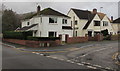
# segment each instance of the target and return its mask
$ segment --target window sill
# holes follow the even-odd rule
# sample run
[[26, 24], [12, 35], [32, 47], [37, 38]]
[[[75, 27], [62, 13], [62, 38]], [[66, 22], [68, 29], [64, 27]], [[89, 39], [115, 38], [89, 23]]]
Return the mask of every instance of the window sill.
[[49, 23], [49, 25], [59, 25], [56, 23]]

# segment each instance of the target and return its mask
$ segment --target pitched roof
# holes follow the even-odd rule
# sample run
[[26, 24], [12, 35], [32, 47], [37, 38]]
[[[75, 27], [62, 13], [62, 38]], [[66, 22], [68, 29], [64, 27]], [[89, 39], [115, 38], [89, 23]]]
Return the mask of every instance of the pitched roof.
[[33, 25], [22, 27], [24, 28], [16, 29], [19, 30], [24, 31], [29, 29], [39, 24], [31, 24]]
[[29, 19], [35, 16], [40, 15], [48, 15], [61, 16], [70, 18], [70, 17], [57, 11], [52, 9], [53, 8], [45, 8], [45, 9], [41, 11], [30, 15], [25, 18], [25, 19]]
[[84, 27], [83, 28], [83, 29], [87, 29], [87, 28], [96, 14], [93, 14], [91, 11], [85, 10], [73, 9], [72, 7], [72, 9], [79, 18], [80, 19], [87, 19], [88, 21]]
[[120, 17], [116, 19], [112, 22], [115, 23], [120, 23]]
[[75, 9], [71, 8], [79, 18], [80, 19], [89, 19], [89, 15], [92, 13], [90, 11], [86, 10]]
[[106, 14], [98, 12], [97, 13], [98, 15], [101, 20], [103, 19]]

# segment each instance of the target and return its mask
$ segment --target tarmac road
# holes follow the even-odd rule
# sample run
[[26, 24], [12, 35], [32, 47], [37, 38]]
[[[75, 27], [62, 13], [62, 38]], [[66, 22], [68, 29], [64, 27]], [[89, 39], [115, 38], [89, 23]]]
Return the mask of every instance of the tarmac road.
[[2, 52], [3, 50], [2, 57], [2, 69], [88, 69], [88, 68], [84, 66], [80, 66], [76, 64], [69, 63], [64, 61], [61, 61], [54, 59], [49, 58], [42, 56], [27, 52], [22, 52], [16, 49], [17, 48], [13, 48], [6, 46], [5, 46], [3, 44], [2, 49], [3, 47]]

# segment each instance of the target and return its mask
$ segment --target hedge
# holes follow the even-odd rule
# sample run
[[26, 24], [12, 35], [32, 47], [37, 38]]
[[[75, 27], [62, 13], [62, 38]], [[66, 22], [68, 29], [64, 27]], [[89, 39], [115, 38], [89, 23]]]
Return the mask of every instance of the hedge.
[[35, 37], [29, 36], [28, 35], [27, 40], [31, 40], [40, 41], [50, 41], [53, 40], [51, 41], [60, 40], [60, 37]]
[[27, 36], [32, 36], [32, 31], [28, 31], [20, 32], [8, 31], [4, 32], [3, 33], [3, 38], [7, 38], [16, 39], [25, 39], [23, 40], [27, 39]]

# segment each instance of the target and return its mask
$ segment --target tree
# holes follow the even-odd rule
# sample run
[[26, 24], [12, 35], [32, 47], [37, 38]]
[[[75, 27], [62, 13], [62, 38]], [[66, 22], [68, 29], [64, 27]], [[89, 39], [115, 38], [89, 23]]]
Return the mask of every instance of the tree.
[[2, 32], [8, 31], [12, 31], [19, 27], [21, 22], [20, 21], [19, 17], [16, 13], [11, 10], [6, 9], [6, 10], [3, 11], [2, 18]]

